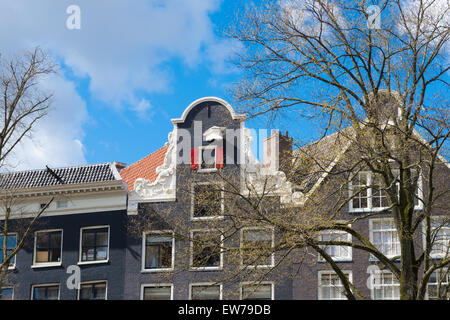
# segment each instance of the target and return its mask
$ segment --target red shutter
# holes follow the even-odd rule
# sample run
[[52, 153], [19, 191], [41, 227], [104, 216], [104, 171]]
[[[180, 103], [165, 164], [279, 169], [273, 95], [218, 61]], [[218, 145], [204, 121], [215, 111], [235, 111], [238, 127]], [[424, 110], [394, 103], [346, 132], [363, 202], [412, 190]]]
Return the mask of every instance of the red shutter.
[[216, 158], [216, 168], [223, 168], [224, 166], [224, 148], [222, 147], [217, 147], [215, 152]]
[[191, 151], [191, 169], [193, 170], [197, 170], [199, 167], [199, 149], [197, 148], [192, 148]]

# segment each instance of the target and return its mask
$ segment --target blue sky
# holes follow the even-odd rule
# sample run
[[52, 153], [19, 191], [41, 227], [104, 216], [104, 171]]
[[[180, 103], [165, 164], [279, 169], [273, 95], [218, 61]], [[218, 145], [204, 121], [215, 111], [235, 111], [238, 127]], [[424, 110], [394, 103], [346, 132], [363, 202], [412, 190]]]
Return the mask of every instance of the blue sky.
[[[25, 139], [12, 158], [11, 165], [13, 170], [42, 168], [46, 165], [54, 167], [92, 163], [119, 161], [130, 164], [161, 147], [167, 140], [167, 136], [173, 127], [170, 119], [179, 117], [191, 102], [203, 96], [217, 96], [229, 101], [228, 89], [239, 76], [237, 70], [227, 62], [234, 52], [240, 48], [238, 44], [221, 36], [243, 2], [237, 1], [203, 0], [133, 0], [132, 5], [126, 0], [73, 0], [67, 1], [39, 0], [3, 1], [0, 13], [0, 28], [12, 31], [0, 33], [1, 53], [7, 57], [38, 46], [47, 51], [61, 66], [59, 73], [43, 81], [43, 89], [55, 94], [49, 116], [34, 128], [33, 139]], [[69, 30], [65, 24], [70, 15], [66, 11], [71, 4], [80, 7], [81, 26], [80, 30]]]
[[[2, 1], [0, 7], [0, 51], [5, 58], [39, 46], [46, 51], [62, 66], [58, 74], [49, 77], [42, 82], [42, 89], [54, 93], [54, 99], [49, 115], [34, 128], [33, 139], [26, 138], [16, 150], [10, 164], [12, 170], [43, 168], [47, 165], [54, 167], [116, 161], [130, 164], [163, 146], [172, 127], [171, 118], [178, 118], [192, 101], [205, 96], [218, 96], [234, 104], [228, 92], [233, 83], [242, 76], [228, 61], [233, 54], [242, 49], [241, 45], [223, 36], [223, 31], [234, 21], [237, 10], [241, 10], [251, 2], [223, 0], [53, 0], [21, 0], [17, 1]], [[274, 127], [282, 131], [289, 130], [290, 135], [304, 142], [316, 138], [320, 133], [313, 122], [297, 118], [291, 112], [288, 117], [280, 118], [280, 122], [268, 125], [264, 118], [250, 121], [246, 126], [256, 128]], [[70, 16], [66, 11], [73, 4], [80, 8], [81, 30], [69, 30], [65, 24]]]

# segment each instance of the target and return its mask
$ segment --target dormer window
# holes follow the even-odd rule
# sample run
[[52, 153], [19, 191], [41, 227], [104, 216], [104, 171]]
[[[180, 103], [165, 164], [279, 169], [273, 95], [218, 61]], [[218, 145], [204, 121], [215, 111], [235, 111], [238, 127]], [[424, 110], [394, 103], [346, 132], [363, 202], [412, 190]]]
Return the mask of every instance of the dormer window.
[[198, 148], [193, 148], [191, 151], [191, 170], [199, 170], [199, 172], [212, 172], [220, 168], [224, 168], [224, 161], [223, 148], [215, 145], [211, 145], [207, 146], [202, 146]]

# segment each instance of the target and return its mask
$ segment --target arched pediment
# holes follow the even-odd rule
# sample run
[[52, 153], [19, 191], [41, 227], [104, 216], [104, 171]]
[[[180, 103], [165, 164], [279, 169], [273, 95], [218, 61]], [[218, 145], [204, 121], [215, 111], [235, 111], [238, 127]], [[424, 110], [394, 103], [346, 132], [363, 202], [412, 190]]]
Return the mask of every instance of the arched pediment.
[[229, 103], [222, 99], [217, 97], [204, 97], [199, 99], [198, 99], [191, 103], [185, 110], [180, 118], [174, 119], [171, 120], [173, 124], [184, 123], [187, 117], [191, 111], [193, 109], [198, 105], [205, 102], [214, 102], [218, 103], [222, 105], [229, 111], [231, 116], [233, 120], [245, 120], [246, 116], [241, 114], [237, 114], [234, 109], [233, 109]]

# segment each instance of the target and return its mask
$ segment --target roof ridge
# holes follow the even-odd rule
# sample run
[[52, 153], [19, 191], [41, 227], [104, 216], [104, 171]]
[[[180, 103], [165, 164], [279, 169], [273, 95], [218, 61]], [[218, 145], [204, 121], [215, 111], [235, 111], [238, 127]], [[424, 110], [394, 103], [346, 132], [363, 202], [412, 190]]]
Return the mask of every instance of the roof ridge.
[[[116, 162], [102, 162], [104, 163], [99, 163], [82, 165], [78, 165], [62, 167], [51, 168], [49, 168], [53, 170], [68, 169], [82, 168], [91, 167], [97, 166], [110, 165], [114, 164]], [[21, 173], [38, 172], [44, 172], [48, 169], [44, 168], [42, 169], [30, 169], [17, 171], [5, 172], [0, 173], [0, 177], [2, 175], [17, 174]]]

